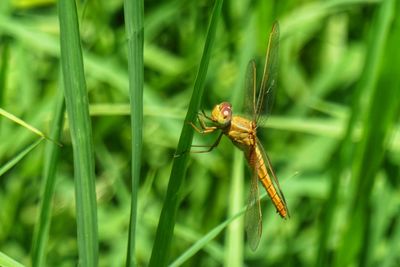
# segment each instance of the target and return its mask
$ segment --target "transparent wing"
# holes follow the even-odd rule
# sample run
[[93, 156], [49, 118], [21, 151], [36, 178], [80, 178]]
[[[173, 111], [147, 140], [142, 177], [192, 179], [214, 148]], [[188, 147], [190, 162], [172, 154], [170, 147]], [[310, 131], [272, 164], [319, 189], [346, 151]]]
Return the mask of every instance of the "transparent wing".
[[255, 122], [258, 122], [260, 116], [266, 108], [269, 112], [272, 106], [274, 89], [276, 87], [277, 79], [278, 62], [279, 44], [279, 25], [277, 21], [273, 25], [269, 38], [265, 61], [260, 88], [258, 94], [256, 106], [255, 117]]
[[290, 216], [287, 204], [283, 193], [280, 186], [279, 181], [276, 176], [269, 158], [264, 149], [260, 141], [257, 138], [257, 144], [260, 149], [260, 151], [265, 162], [266, 162], [266, 166], [269, 173], [270, 177], [272, 177], [272, 181], [278, 194], [282, 200], [283, 203], [287, 213], [287, 216], [290, 217]]
[[262, 216], [260, 202], [259, 191], [258, 186], [257, 165], [256, 154], [253, 148], [247, 156], [247, 158], [251, 171], [251, 176], [250, 193], [247, 206], [245, 217], [245, 227], [247, 240], [251, 249], [255, 251], [258, 247], [262, 232]]
[[247, 67], [246, 78], [245, 89], [246, 91], [244, 101], [244, 109], [245, 115], [249, 116], [253, 121], [257, 118], [255, 117], [256, 111], [256, 65], [254, 60], [250, 60]]

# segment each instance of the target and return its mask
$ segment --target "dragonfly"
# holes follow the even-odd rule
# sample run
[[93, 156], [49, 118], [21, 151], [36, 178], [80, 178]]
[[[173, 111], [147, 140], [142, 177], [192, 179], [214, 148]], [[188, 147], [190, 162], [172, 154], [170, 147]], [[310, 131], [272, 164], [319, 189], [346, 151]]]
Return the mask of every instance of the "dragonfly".
[[279, 39], [279, 23], [275, 22], [270, 33], [267, 48], [265, 63], [260, 84], [257, 87], [256, 66], [254, 60], [250, 61], [247, 68], [246, 81], [247, 100], [245, 106], [247, 106], [247, 113], [251, 114], [251, 118], [247, 118], [233, 114], [232, 109], [232, 105], [228, 102], [223, 102], [217, 105], [213, 108], [210, 117], [203, 111], [198, 114], [199, 127], [190, 122], [193, 129], [202, 134], [208, 134], [219, 130], [220, 134], [214, 143], [210, 146], [198, 146], [194, 145], [194, 147], [208, 147], [208, 149], [200, 151], [191, 151], [195, 153], [203, 153], [212, 151], [219, 143], [223, 135], [227, 136], [233, 143], [237, 147], [243, 151], [252, 175], [250, 187], [250, 192], [245, 215], [245, 227], [247, 239], [250, 247], [254, 252], [257, 248], [262, 234], [262, 217], [258, 184], [258, 180], [265, 189], [277, 211], [280, 216], [285, 219], [289, 217], [288, 207], [277, 178], [271, 164], [271, 162], [264, 149], [257, 135], [257, 131], [260, 119], [270, 95], [276, 86]]

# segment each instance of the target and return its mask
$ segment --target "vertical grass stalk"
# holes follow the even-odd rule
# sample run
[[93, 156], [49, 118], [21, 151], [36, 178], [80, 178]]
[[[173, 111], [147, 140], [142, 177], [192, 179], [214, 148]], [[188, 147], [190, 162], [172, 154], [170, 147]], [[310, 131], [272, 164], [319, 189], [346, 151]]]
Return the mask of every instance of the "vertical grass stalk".
[[126, 266], [131, 267], [136, 265], [135, 258], [135, 237], [137, 218], [137, 210], [138, 188], [140, 176], [142, 145], [143, 99], [144, 69], [143, 56], [144, 30], [143, 26], [144, 20], [143, 0], [132, 1], [126, 0], [124, 2], [125, 26], [128, 43], [128, 61], [129, 87], [131, 114], [131, 120], [132, 142], [131, 146], [132, 152], [132, 170], [131, 185], [132, 189], [131, 196], [131, 206], [128, 243]]
[[[236, 214], [239, 213], [243, 206], [244, 171], [244, 160], [242, 151], [235, 149], [233, 153], [232, 176], [232, 182], [230, 188], [229, 203], [228, 210], [228, 218], [232, 217]], [[227, 229], [226, 240], [226, 249], [225, 253], [224, 266], [243, 266], [243, 253], [244, 247], [243, 232], [244, 234], [243, 217], [239, 220], [235, 221], [230, 224]]]
[[[39, 218], [35, 226], [35, 228], [32, 246], [32, 266], [35, 267], [45, 266], [45, 247], [47, 242], [50, 225], [50, 221], [51, 205], [54, 191], [56, 174], [59, 158], [60, 147], [55, 142], [46, 142], [45, 162], [42, 183], [43, 187], [41, 195]], [[64, 96], [61, 90], [58, 93], [58, 98], [56, 103], [54, 116], [51, 128], [51, 138], [57, 142], [59, 142], [64, 122], [64, 117], [65, 107]]]
[[193, 92], [183, 126], [172, 168], [170, 178], [166, 195], [160, 217], [155, 239], [149, 264], [149, 266], [166, 266], [168, 263], [170, 250], [177, 211], [181, 200], [181, 192], [187, 165], [191, 143], [193, 136], [193, 129], [187, 122], [192, 122], [196, 119], [196, 115], [199, 109], [204, 89], [205, 78], [207, 73], [208, 66], [211, 56], [211, 50], [214, 42], [217, 25], [221, 12], [223, 0], [216, 0], [213, 11], [199, 68], [195, 82]]
[[[3, 106], [3, 99], [5, 91], [6, 85], [7, 87], [6, 78], [8, 70], [9, 58], [9, 45], [7, 41], [3, 41], [3, 45], [1, 47], [0, 45], [0, 49], [2, 49], [0, 64], [0, 106]], [[4, 39], [0, 37], [0, 41], [2, 39]]]
[[60, 29], [61, 61], [64, 85], [64, 92], [67, 111], [73, 148], [74, 166], [75, 195], [76, 201], [77, 230], [79, 257], [79, 266], [97, 266], [98, 258], [98, 245], [96, 195], [95, 189], [94, 158], [91, 122], [89, 117], [88, 98], [84, 73], [82, 53], [80, 42], [78, 21], [75, 0], [59, 0], [58, 6]]

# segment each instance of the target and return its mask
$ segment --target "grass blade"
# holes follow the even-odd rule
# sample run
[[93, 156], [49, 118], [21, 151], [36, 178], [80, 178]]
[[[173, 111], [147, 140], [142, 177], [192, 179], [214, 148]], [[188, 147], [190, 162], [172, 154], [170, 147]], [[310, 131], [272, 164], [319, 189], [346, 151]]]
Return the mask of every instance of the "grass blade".
[[128, 43], [128, 65], [129, 81], [130, 103], [131, 110], [132, 152], [131, 205], [129, 231], [128, 248], [127, 253], [126, 266], [135, 266], [135, 243], [137, 216], [137, 210], [138, 188], [140, 176], [142, 148], [143, 108], [144, 65], [143, 60], [144, 28], [143, 30], [144, 16], [144, 12], [143, 8], [144, 4], [142, 0], [134, 1], [129, 1], [125, 0], [124, 5], [126, 32]]
[[[235, 150], [234, 155], [232, 167], [232, 181], [230, 189], [228, 217], [234, 217], [235, 214], [239, 213], [242, 208], [244, 201], [243, 202], [244, 180], [244, 159], [243, 154], [240, 150]], [[244, 247], [243, 232], [244, 234], [243, 218], [228, 225], [226, 242], [226, 246], [225, 261], [224, 266], [243, 266], [243, 253]]]
[[[50, 224], [50, 214], [55, 184], [56, 172], [58, 166], [60, 147], [53, 143], [49, 142], [46, 146], [44, 173], [43, 176], [43, 187], [41, 197], [40, 212], [38, 221], [35, 227], [34, 236], [32, 246], [32, 266], [45, 266], [45, 247], [47, 242]], [[55, 114], [52, 126], [51, 138], [59, 142], [64, 122], [64, 113], [65, 111], [64, 96], [60, 90], [55, 109]]]
[[12, 159], [5, 164], [0, 168], [0, 177], [6, 172], [14, 166], [20, 161], [31, 151], [39, 145], [44, 139], [45, 138], [41, 138], [26, 148], [17, 155]]
[[172, 267], [176, 267], [181, 265], [186, 261], [189, 259], [196, 253], [200, 250], [213, 239], [229, 225], [235, 220], [241, 217], [245, 212], [246, 208], [242, 208], [240, 212], [237, 213], [233, 216], [229, 218], [214, 228], [210, 231], [194, 244], [187, 250], [169, 266]]
[[98, 258], [97, 216], [96, 201], [93, 148], [91, 123], [89, 115], [88, 98], [84, 73], [82, 54], [80, 43], [78, 21], [75, 3], [73, 0], [60, 0], [58, 8], [59, 12], [60, 29], [61, 60], [63, 75], [65, 100], [71, 133], [74, 161], [74, 174], [77, 217], [77, 230], [79, 257], [80, 266], [97, 266]]
[[[0, 109], [0, 115], [1, 115], [22, 126], [39, 136], [53, 142], [55, 141], [53, 140], [45, 135], [45, 134], [38, 129], [31, 125], [27, 123], [21, 119], [10, 113], [1, 108]], [[62, 145], [60, 143], [56, 143], [60, 146]]]
[[[398, 72], [398, 68], [393, 68], [392, 66], [393, 62], [400, 62], [400, 55], [397, 51], [400, 40], [400, 16], [395, 16], [394, 24], [392, 28], [393, 30], [390, 35], [388, 42], [388, 46], [386, 52], [387, 56], [384, 57], [386, 62], [385, 63], [384, 73], [379, 83], [378, 84], [380, 88], [391, 88], [392, 93], [396, 93], [392, 91], [397, 90], [397, 96], [390, 98], [392, 99], [391, 103], [398, 101], [399, 97], [400, 79], [396, 73]], [[394, 226], [390, 234], [392, 238], [388, 243], [388, 253], [385, 257], [382, 266], [383, 267], [395, 266], [399, 262], [400, 248], [398, 244], [400, 243], [400, 221], [398, 215], [393, 221]], [[393, 179], [396, 181], [400, 181], [400, 175], [398, 172]], [[397, 102], [397, 107], [394, 107], [394, 110], [399, 110], [399, 105]], [[400, 7], [397, 1], [397, 7], [393, 8], [396, 10]], [[400, 209], [399, 211], [398, 207], [396, 213], [399, 214]], [[393, 189], [397, 192], [397, 187]], [[384, 84], [389, 82], [393, 84]]]
[[[381, 5], [377, 12], [373, 34], [374, 38], [370, 45], [370, 62], [366, 65], [370, 67], [365, 69], [363, 88], [365, 94], [365, 88], [370, 88], [368, 91], [370, 98], [369, 104], [365, 108], [365, 117], [362, 118], [362, 124], [363, 132], [360, 141], [355, 148], [355, 154], [352, 173], [354, 181], [355, 190], [349, 205], [350, 206], [351, 220], [342, 236], [342, 246], [340, 246], [336, 259], [336, 266], [347, 266], [357, 260], [361, 266], [369, 266], [369, 250], [372, 245], [370, 242], [371, 220], [371, 205], [372, 191], [376, 175], [379, 170], [386, 148], [387, 139], [391, 133], [393, 121], [399, 96], [398, 83], [397, 87], [387, 83], [392, 83], [390, 76], [383, 76], [378, 82], [380, 61], [383, 57], [385, 43], [389, 35], [389, 30], [394, 14], [394, 1], [390, 0], [386, 0]], [[357, 114], [360, 109], [355, 109], [353, 114]], [[390, 57], [389, 53], [386, 57]], [[392, 76], [394, 74], [389, 71]]]
[[0, 69], [0, 88], [2, 88], [2, 90], [0, 90], [0, 106], [4, 105], [3, 104], [4, 95], [6, 86], [7, 86], [6, 76], [8, 71], [9, 59], [9, 45], [7, 41], [5, 42], [3, 41], [4, 44], [0, 47], [1, 48], [2, 48], [1, 56]]
[[213, 11], [207, 35], [202, 57], [194, 86], [194, 90], [190, 102], [188, 111], [186, 115], [177, 150], [177, 157], [175, 157], [172, 168], [168, 187], [161, 214], [153, 247], [151, 256], [149, 266], [166, 266], [168, 261], [172, 239], [177, 210], [180, 202], [181, 194], [181, 189], [184, 181], [184, 177], [188, 159], [190, 147], [193, 136], [193, 129], [187, 122], [195, 120], [197, 113], [199, 109], [204, 89], [204, 85], [211, 54], [211, 50], [215, 37], [217, 22], [220, 16], [223, 0], [216, 0]]
[[5, 267], [25, 267], [22, 264], [14, 260], [8, 256], [0, 252], [0, 266]]
[[[381, 57], [382, 49], [385, 39], [386, 18], [383, 17], [387, 15], [380, 15], [380, 19], [376, 18], [376, 22], [379, 21], [375, 26], [373, 34], [374, 38], [369, 45], [369, 51], [366, 64], [356, 92], [354, 98], [354, 103], [352, 107], [353, 111], [347, 125], [344, 138], [339, 145], [338, 151], [331, 158], [340, 158], [340, 161], [334, 161], [329, 196], [325, 205], [323, 222], [320, 226], [320, 231], [318, 255], [316, 261], [316, 266], [327, 266], [331, 261], [328, 257], [329, 250], [327, 246], [332, 226], [333, 218], [338, 198], [340, 181], [339, 177], [349, 168], [348, 163], [351, 159], [349, 159], [349, 148], [353, 146], [353, 137], [356, 132], [360, 113], [361, 100], [361, 95], [367, 92], [371, 95], [372, 90], [377, 81], [377, 77], [379, 61]], [[347, 253], [353, 250], [355, 246], [343, 244], [339, 250], [338, 259], [338, 266], [343, 266], [346, 257], [355, 257]], [[364, 121], [363, 127], [368, 128], [368, 121]], [[359, 179], [359, 173], [354, 173], [354, 178]], [[353, 239], [349, 241], [355, 240], [353, 234], [348, 237]], [[374, 174], [370, 174], [372, 178]], [[343, 236], [344, 240], [347, 237]]]

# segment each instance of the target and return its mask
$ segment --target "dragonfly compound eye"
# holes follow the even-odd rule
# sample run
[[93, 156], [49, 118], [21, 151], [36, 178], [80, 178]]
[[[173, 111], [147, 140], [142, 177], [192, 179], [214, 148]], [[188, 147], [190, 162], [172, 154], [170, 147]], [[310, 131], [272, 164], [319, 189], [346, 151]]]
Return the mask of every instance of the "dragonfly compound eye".
[[231, 104], [227, 102], [224, 102], [220, 104], [215, 106], [213, 110], [211, 115], [211, 119], [221, 127], [224, 127], [230, 124], [232, 117], [232, 115]]
[[232, 111], [231, 104], [227, 102], [224, 102], [220, 104], [220, 111], [222, 115], [225, 119], [230, 119], [232, 115]]

